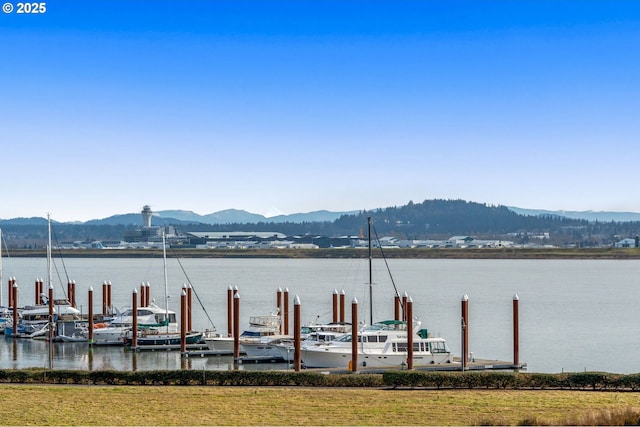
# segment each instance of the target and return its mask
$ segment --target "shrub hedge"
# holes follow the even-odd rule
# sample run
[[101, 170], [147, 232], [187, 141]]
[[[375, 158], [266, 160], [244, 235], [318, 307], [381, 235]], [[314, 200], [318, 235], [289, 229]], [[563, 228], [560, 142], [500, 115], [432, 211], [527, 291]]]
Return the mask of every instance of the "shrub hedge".
[[580, 390], [640, 390], [640, 374], [615, 374], [600, 372], [561, 373], [554, 374], [486, 371], [449, 372], [418, 371], [389, 371], [382, 374], [372, 374], [363, 372], [356, 374], [326, 374], [308, 371], [297, 372], [289, 371], [221, 371], [199, 370], [163, 370], [130, 372], [106, 370], [92, 371], [33, 369], [23, 370], [0, 370], [0, 383], [36, 383], [59, 384], [114, 385], [189, 385], [212, 386], [291, 386], [400, 388], [455, 389], [557, 389]]

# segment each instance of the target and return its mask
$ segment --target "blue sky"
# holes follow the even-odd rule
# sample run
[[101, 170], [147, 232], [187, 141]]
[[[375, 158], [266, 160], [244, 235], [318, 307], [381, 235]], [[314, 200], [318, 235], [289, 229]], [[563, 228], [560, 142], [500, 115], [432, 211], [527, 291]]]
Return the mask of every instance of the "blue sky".
[[633, 1], [187, 1], [47, 1], [44, 15], [0, 14], [0, 156], [3, 179], [0, 218], [47, 216], [60, 221], [98, 219], [123, 212], [137, 212], [147, 203], [155, 210], [186, 209], [202, 214], [233, 208], [262, 214], [372, 209], [440, 198], [540, 209], [640, 211], [640, 198], [636, 192], [640, 101], [640, 3]]

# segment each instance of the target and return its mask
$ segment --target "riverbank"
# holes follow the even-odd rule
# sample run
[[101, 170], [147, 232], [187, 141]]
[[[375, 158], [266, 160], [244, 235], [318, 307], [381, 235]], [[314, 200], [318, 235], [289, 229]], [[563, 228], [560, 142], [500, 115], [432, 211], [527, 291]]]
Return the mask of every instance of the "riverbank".
[[[640, 259], [640, 248], [494, 248], [472, 249], [446, 248], [389, 248], [383, 250], [386, 258], [419, 259]], [[169, 248], [166, 255], [171, 258], [311, 258], [335, 259], [368, 258], [368, 250], [364, 248], [297, 249], [193, 249]], [[54, 257], [73, 258], [162, 258], [162, 250], [148, 249], [66, 249], [54, 251]], [[14, 249], [10, 251], [10, 257], [46, 257], [46, 251], [42, 249]], [[379, 249], [375, 249], [374, 257], [381, 257]]]

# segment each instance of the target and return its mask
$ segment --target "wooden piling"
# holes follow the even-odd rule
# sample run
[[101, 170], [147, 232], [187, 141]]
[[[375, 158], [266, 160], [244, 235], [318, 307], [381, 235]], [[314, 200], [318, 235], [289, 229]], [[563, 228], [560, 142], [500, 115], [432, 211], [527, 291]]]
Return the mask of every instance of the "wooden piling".
[[181, 311], [180, 334], [180, 350], [183, 358], [186, 354], [186, 342], [187, 320], [187, 298], [186, 285], [183, 285], [183, 289], [181, 293]]
[[517, 294], [514, 294], [513, 299], [513, 365], [518, 367], [519, 363], [519, 298]]
[[89, 345], [93, 345], [93, 335], [94, 321], [93, 316], [94, 318], [93, 309], [93, 288], [89, 286], [88, 295], [88, 320], [89, 324], [88, 331], [88, 341]]
[[35, 281], [34, 297], [35, 301], [34, 303], [37, 305], [41, 304], [40, 293], [40, 289], [39, 284], [40, 286], [39, 280], [37, 277]]
[[468, 355], [469, 353], [469, 342], [468, 338], [469, 330], [468, 305], [469, 298], [467, 294], [464, 294], [461, 300], [461, 307], [462, 329], [462, 352], [461, 356], [463, 371], [466, 366], [469, 359]]
[[400, 320], [399, 317], [399, 312], [400, 300], [399, 295], [396, 294], [394, 297], [393, 305], [394, 319], [396, 321]]
[[137, 350], [137, 340], [138, 328], [137, 322], [138, 318], [137, 307], [137, 289], [134, 288], [132, 292], [132, 310], [133, 316], [132, 327], [131, 334], [132, 332], [131, 342], [131, 346], [133, 350]]
[[339, 297], [340, 303], [339, 311], [340, 317], [339, 321], [343, 323], [345, 322], [345, 291], [343, 290], [342, 289]]
[[[107, 281], [107, 312], [108, 314], [112, 314], [113, 312], [112, 299], [112, 286], [111, 281]], [[137, 289], [136, 292], [137, 294]]]
[[233, 336], [233, 296], [234, 292], [230, 284], [227, 290], [227, 329], [228, 337]]
[[240, 347], [239, 340], [240, 330], [239, 332], [240, 297], [239, 292], [235, 292], [234, 296], [233, 307], [233, 326], [234, 348], [234, 365], [238, 364], [240, 356]]
[[13, 284], [12, 279], [10, 276], [8, 279], [8, 305], [9, 307], [13, 307]]
[[332, 322], [337, 324], [338, 320], [338, 291], [339, 290], [335, 289], [334, 290], [332, 298]]
[[140, 307], [145, 307], [146, 301], [146, 286], [144, 282], [141, 282], [140, 287]]
[[401, 320], [403, 321], [407, 321], [407, 316], [406, 309], [407, 305], [408, 293], [405, 291], [402, 297], [401, 312]]
[[300, 299], [297, 294], [294, 299], [294, 355], [293, 359], [295, 372], [299, 372], [301, 369], [301, 308]]
[[283, 299], [284, 319], [284, 335], [289, 335], [289, 290], [286, 286], [283, 295]]
[[102, 285], [102, 312], [103, 316], [107, 316], [107, 283], [105, 280]]
[[358, 303], [356, 298], [354, 297], [352, 301], [352, 311], [351, 315], [352, 319], [352, 348], [351, 371], [355, 373], [356, 371], [357, 373], [358, 361], [358, 313], [357, 309]]
[[18, 286], [14, 278], [11, 282], [12, 286], [10, 289], [11, 300], [13, 309], [13, 336], [18, 336], [18, 316], [19, 318], [18, 311]]
[[189, 284], [187, 287], [187, 331], [190, 332], [193, 330], [192, 325], [193, 315], [192, 298], [193, 290], [191, 285]]
[[145, 307], [151, 306], [150, 305], [151, 300], [150, 297], [150, 288], [151, 286], [149, 282], [146, 283], [145, 298]]
[[75, 280], [72, 280], [71, 283], [72, 286], [71, 287], [72, 292], [71, 299], [70, 303], [73, 308], [76, 308], [76, 284]]
[[413, 367], [413, 355], [414, 351], [413, 346], [413, 301], [411, 297], [407, 297], [406, 314], [407, 319], [406, 323], [407, 327], [407, 369], [412, 371]]
[[282, 314], [283, 316], [282, 309], [282, 303], [281, 305], [282, 297], [282, 289], [279, 287], [276, 293], [276, 300], [277, 298], [276, 304], [279, 320], [280, 320], [279, 325], [279, 334], [282, 334]]

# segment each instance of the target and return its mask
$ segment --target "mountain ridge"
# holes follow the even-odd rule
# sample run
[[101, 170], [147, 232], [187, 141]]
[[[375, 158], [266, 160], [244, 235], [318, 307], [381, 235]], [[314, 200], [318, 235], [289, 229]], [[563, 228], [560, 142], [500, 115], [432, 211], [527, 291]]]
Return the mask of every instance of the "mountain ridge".
[[[272, 223], [276, 224], [288, 222], [295, 223], [334, 221], [344, 215], [355, 215], [363, 210], [341, 211], [318, 210], [305, 213], [286, 214], [268, 217], [243, 210], [231, 208], [202, 215], [189, 210], [162, 210], [154, 212], [152, 221], [153, 225], [184, 224], [205, 224], [216, 225], [233, 224]], [[640, 221], [640, 213], [632, 212], [600, 211], [571, 211], [521, 208], [512, 206], [504, 206], [508, 209], [518, 214], [528, 216], [552, 216], [584, 220], [592, 222], [619, 222]], [[67, 224], [104, 225], [141, 225], [140, 213], [114, 214], [108, 217], [84, 221], [72, 221], [58, 222]], [[46, 223], [46, 218], [40, 217], [19, 217], [10, 219], [0, 219], [0, 222], [6, 222], [16, 224], [39, 224]]]

